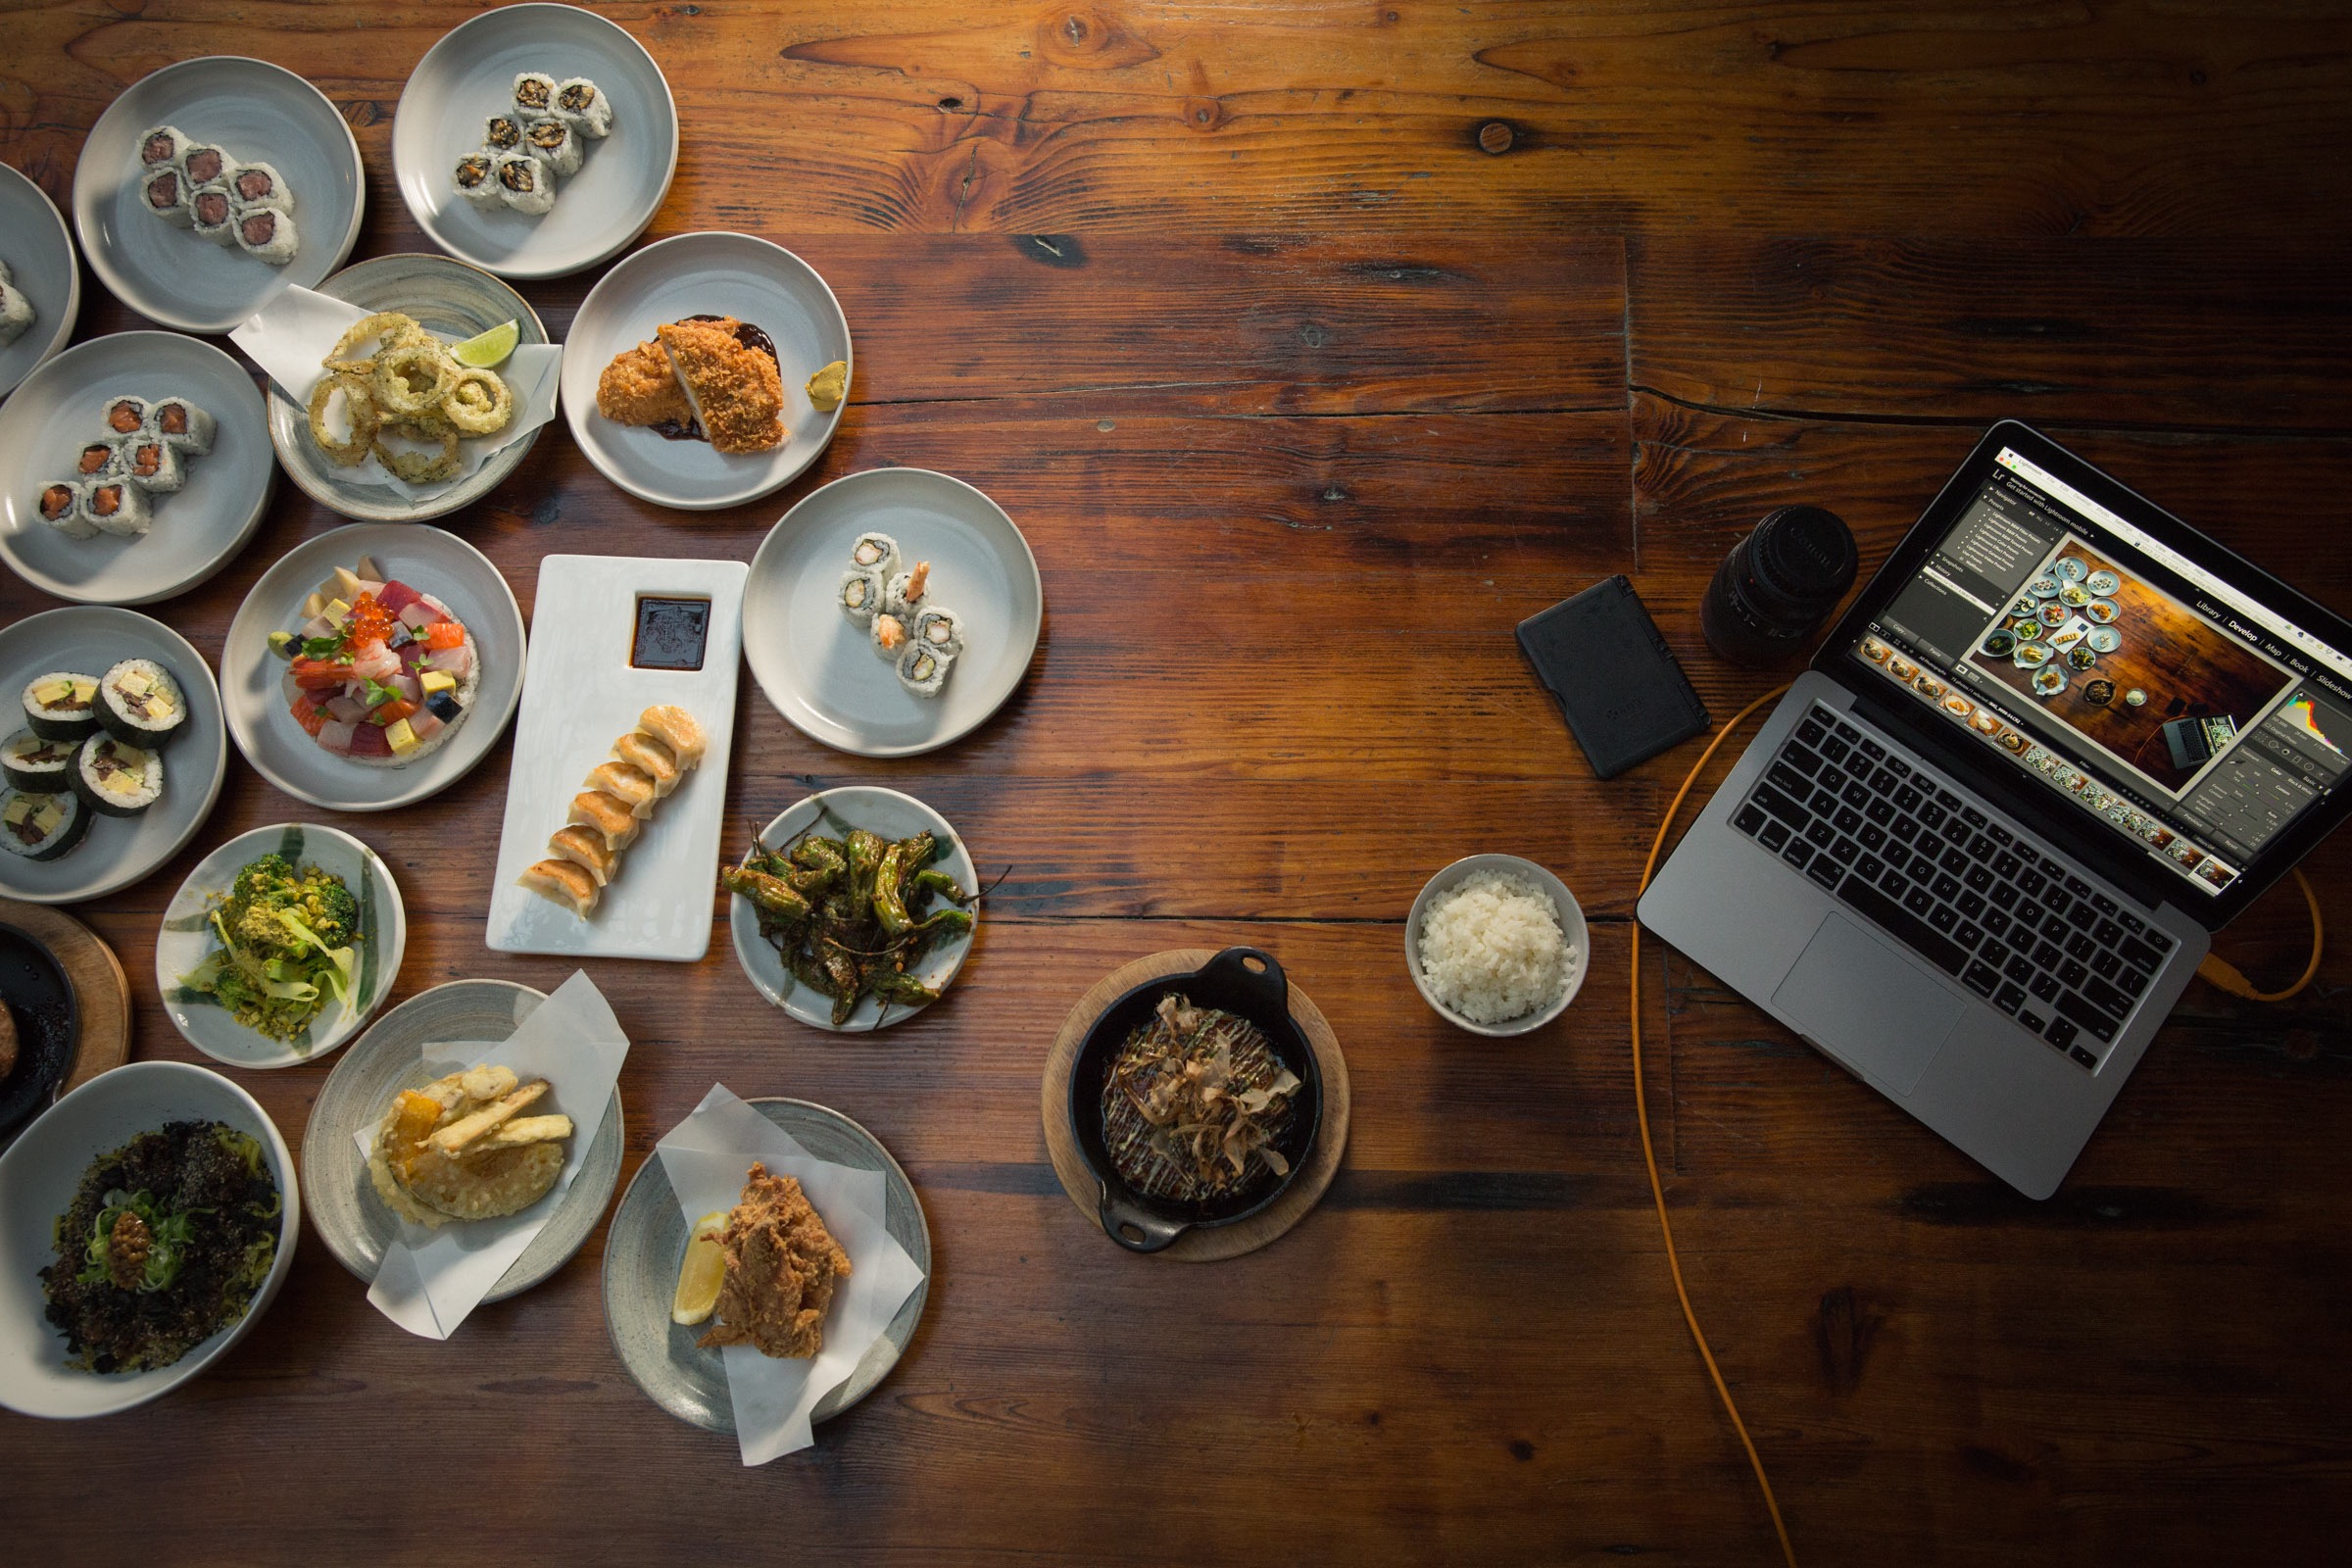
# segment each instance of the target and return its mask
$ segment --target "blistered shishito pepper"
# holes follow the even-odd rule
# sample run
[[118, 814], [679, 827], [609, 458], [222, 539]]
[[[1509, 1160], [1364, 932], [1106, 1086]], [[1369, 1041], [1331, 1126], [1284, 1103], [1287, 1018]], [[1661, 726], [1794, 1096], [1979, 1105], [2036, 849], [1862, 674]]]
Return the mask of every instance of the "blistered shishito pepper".
[[904, 935], [914, 925], [905, 904], [904, 888], [907, 856], [915, 848], [914, 840], [891, 844], [884, 852], [875, 874], [872, 902], [875, 914], [886, 934], [894, 939]]
[[722, 871], [721, 882], [728, 891], [742, 896], [763, 911], [788, 922], [805, 922], [811, 917], [811, 908], [807, 899], [782, 880], [770, 874], [746, 867], [731, 866]]

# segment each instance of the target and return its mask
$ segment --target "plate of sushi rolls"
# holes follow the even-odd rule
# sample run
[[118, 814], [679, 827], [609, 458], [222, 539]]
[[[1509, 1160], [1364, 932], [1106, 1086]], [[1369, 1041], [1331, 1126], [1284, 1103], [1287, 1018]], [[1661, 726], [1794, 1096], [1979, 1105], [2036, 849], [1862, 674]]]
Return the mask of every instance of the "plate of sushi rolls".
[[23, 578], [57, 597], [87, 603], [140, 604], [170, 598], [203, 582], [245, 546], [265, 511], [276, 477], [262, 400], [248, 372], [219, 348], [180, 333], [137, 330], [84, 341], [41, 365], [0, 408], [0, 554]]
[[771, 704], [797, 728], [825, 745], [862, 756], [900, 758], [954, 743], [989, 718], [1017, 688], [1031, 662], [1043, 624], [1043, 587], [1034, 556], [1014, 520], [982, 491], [960, 480], [929, 470], [892, 467], [851, 474], [809, 493], [783, 515], [755, 553], [744, 594], [743, 648], [752, 670]]
[[[708, 511], [768, 495], [805, 471], [828, 445], [840, 421], [852, 357], [849, 323], [828, 284], [805, 260], [765, 240], [737, 232], [700, 232], [658, 241], [625, 258], [603, 276], [583, 301], [567, 333], [560, 403], [577, 443], [600, 471], [624, 490], [662, 507]], [[818, 406], [808, 387], [810, 378], [832, 367], [844, 385]]]
[[5, 397], [38, 366], [54, 356], [67, 342], [77, 316], [79, 300], [78, 263], [71, 229], [41, 187], [10, 166], [0, 165], [0, 397]]
[[33, 903], [66, 903], [95, 898], [136, 882], [191, 842], [217, 802], [225, 771], [225, 731], [210, 666], [179, 634], [136, 611], [85, 605], [35, 613], [0, 631], [0, 685], [12, 704], [0, 751], [0, 893]]
[[412, 218], [450, 255], [507, 277], [533, 278], [567, 274], [602, 263], [627, 247], [644, 231], [668, 191], [678, 164], [678, 117], [667, 82], [649, 52], [618, 25], [568, 4], [525, 4], [486, 11], [446, 33], [419, 61], [403, 90], [392, 134], [396, 179]]
[[498, 569], [472, 546], [437, 528], [411, 524], [354, 524], [309, 540], [282, 558], [256, 583], [235, 614], [223, 648], [220, 696], [228, 726], [245, 758], [278, 789], [323, 808], [352, 811], [390, 810], [427, 798], [463, 778], [498, 741], [520, 699], [525, 642], [520, 610]]
[[155, 70], [119, 95], [93, 125], [76, 166], [73, 204], [79, 240], [99, 277], [125, 303], [156, 321], [193, 333], [225, 333], [288, 283], [312, 288], [340, 267], [356, 242], [365, 206], [365, 179], [358, 144], [338, 109], [305, 79], [272, 64], [241, 57], [214, 55]]

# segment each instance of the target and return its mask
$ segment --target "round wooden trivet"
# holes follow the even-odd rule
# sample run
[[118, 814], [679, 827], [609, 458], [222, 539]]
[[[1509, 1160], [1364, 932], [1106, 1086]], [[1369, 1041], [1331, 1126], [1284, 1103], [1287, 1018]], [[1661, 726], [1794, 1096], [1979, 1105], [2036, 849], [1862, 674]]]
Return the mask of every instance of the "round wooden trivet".
[[0, 922], [18, 928], [47, 948], [74, 990], [78, 1021], [76, 1056], [58, 1092], [60, 1097], [104, 1072], [127, 1062], [129, 1054], [131, 1013], [127, 979], [113, 950], [84, 924], [53, 906], [0, 899]]
[[[1316, 1142], [1298, 1175], [1270, 1209], [1234, 1225], [1190, 1230], [1156, 1256], [1196, 1262], [1223, 1260], [1261, 1249], [1297, 1226], [1331, 1185], [1343, 1157], [1349, 1123], [1350, 1090], [1346, 1060], [1329, 1022], [1294, 979], [1289, 987], [1289, 1011], [1314, 1053], [1322, 1077], [1322, 1113]], [[1078, 1152], [1068, 1110], [1071, 1078], [1079, 1047], [1092, 1024], [1120, 995], [1152, 979], [1200, 969], [1217, 950], [1171, 950], [1134, 960], [1098, 981], [1071, 1009], [1050, 1051], [1041, 1092], [1042, 1124], [1053, 1164], [1067, 1195], [1091, 1224], [1100, 1228], [1099, 1187]]]

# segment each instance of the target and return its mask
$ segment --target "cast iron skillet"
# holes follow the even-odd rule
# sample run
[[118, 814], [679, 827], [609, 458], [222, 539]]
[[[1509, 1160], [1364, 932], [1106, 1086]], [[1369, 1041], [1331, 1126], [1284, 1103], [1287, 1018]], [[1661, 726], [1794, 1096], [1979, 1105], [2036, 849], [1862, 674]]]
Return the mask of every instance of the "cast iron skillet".
[[61, 967], [43, 945], [14, 926], [0, 925], [0, 1004], [9, 1006], [17, 1031], [21, 1054], [14, 1070], [0, 1081], [0, 1134], [6, 1134], [49, 1103], [55, 1089], [74, 1059], [78, 1021], [75, 1000]]
[[[1190, 1229], [1229, 1225], [1262, 1212], [1277, 1200], [1303, 1167], [1318, 1133], [1321, 1109], [1320, 1071], [1314, 1054], [1289, 1013], [1287, 978], [1277, 960], [1258, 949], [1236, 947], [1223, 951], [1197, 971], [1155, 978], [1119, 997], [1093, 1024], [1079, 1047], [1071, 1079], [1070, 1114], [1078, 1151], [1099, 1184], [1102, 1228], [1121, 1247], [1144, 1253], [1164, 1250]], [[1299, 1079], [1289, 1134], [1274, 1147], [1289, 1159], [1289, 1174], [1269, 1180], [1262, 1171], [1257, 1181], [1223, 1199], [1198, 1203], [1174, 1203], [1145, 1196], [1131, 1188], [1118, 1174], [1104, 1147], [1101, 1100], [1109, 1065], [1131, 1033], [1148, 1020], [1163, 996], [1180, 992], [1196, 1004], [1229, 1011], [1250, 1020], [1267, 1034], [1275, 1056]]]

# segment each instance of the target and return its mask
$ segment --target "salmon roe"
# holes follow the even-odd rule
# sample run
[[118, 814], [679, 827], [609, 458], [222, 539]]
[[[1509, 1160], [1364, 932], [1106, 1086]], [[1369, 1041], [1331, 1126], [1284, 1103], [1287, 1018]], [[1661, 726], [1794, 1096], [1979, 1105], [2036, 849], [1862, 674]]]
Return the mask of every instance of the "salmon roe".
[[354, 605], [346, 629], [353, 647], [363, 647], [371, 641], [387, 641], [397, 620], [373, 595], [362, 595]]

